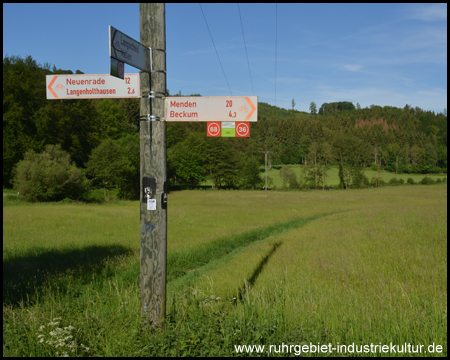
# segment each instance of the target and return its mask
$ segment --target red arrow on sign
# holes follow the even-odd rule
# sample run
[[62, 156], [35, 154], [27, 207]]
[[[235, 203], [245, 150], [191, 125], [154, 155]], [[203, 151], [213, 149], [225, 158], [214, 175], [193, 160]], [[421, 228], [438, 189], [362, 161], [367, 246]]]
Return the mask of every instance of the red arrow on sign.
[[245, 98], [251, 107], [252, 109], [249, 114], [246, 118], [245, 121], [246, 119], [246, 121], [250, 119], [251, 115], [253, 114], [256, 109], [256, 108], [253, 104], [249, 98], [250, 97], [245, 97]]
[[48, 86], [48, 88], [56, 99], [57, 98], [59, 97], [57, 95], [52, 88], [52, 86], [56, 80], [58, 76], [57, 75], [55, 76], [54, 77]]

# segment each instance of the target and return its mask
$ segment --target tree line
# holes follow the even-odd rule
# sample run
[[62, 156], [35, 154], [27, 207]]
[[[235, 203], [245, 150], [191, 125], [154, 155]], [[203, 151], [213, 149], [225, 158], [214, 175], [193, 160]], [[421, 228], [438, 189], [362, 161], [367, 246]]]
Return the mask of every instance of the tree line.
[[[447, 111], [438, 114], [407, 105], [403, 108], [372, 106], [363, 109], [348, 102], [325, 103], [317, 110], [315, 103], [311, 103], [310, 113], [294, 110], [294, 99], [292, 109], [288, 110], [262, 103], [258, 103], [258, 122], [251, 123], [250, 138], [206, 138], [206, 123], [167, 123], [168, 178], [172, 187], [194, 188], [209, 178], [213, 188], [257, 188], [263, 186], [258, 167], [264, 163], [264, 151], [269, 151], [269, 168], [274, 164], [304, 164], [309, 185], [319, 188], [325, 186], [329, 165], [339, 165], [342, 188], [365, 185], [364, 169], [369, 167], [378, 170], [383, 169], [397, 173], [420, 173], [447, 172]], [[120, 196], [124, 198], [139, 198], [139, 99], [108, 99], [46, 100], [45, 75], [56, 74], [71, 74], [71, 70], [62, 70], [48, 64], [40, 65], [30, 57], [5, 56], [3, 62], [3, 186], [9, 187], [18, 180], [19, 161], [37, 162], [35, 155], [47, 153], [47, 160], [66, 158], [68, 172], [72, 168], [80, 169], [91, 187], [103, 187], [106, 199], [112, 185], [120, 187]], [[56, 151], [64, 152], [68, 157], [56, 155]], [[57, 151], [49, 145], [58, 146]], [[174, 96], [182, 96], [180, 92]]]

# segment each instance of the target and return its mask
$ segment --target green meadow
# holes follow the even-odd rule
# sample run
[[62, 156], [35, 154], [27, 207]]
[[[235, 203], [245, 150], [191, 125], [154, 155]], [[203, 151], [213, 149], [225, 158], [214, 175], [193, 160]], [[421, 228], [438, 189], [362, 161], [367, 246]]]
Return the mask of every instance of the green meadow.
[[[300, 355], [291, 350], [309, 344], [330, 346], [338, 349], [343, 345], [423, 345], [419, 353], [397, 352], [353, 353], [336, 350], [326, 353], [304, 353], [309, 356], [447, 356], [447, 184], [390, 186], [357, 190], [268, 192], [266, 199], [263, 191], [199, 190], [171, 192], [168, 201], [167, 315], [160, 327], [154, 328], [140, 316], [139, 277], [139, 203], [135, 201], [117, 201], [101, 204], [65, 203], [30, 204], [20, 202], [14, 195], [3, 198], [3, 356], [213, 356], [256, 355], [285, 356]], [[235, 345], [265, 345], [264, 351], [236, 352]], [[289, 351], [280, 351], [278, 345], [295, 346]], [[276, 170], [272, 168], [270, 175], [276, 184]]]

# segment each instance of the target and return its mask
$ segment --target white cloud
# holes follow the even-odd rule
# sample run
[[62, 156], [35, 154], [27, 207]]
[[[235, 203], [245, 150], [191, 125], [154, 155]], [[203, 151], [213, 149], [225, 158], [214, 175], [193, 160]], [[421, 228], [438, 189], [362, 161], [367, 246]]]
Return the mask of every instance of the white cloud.
[[407, 17], [411, 19], [415, 19], [425, 21], [440, 21], [447, 20], [447, 4], [424, 4], [422, 5], [415, 5], [411, 8], [407, 10]]
[[344, 69], [350, 71], [359, 71], [362, 67], [362, 65], [354, 65], [348, 64], [343, 66]]

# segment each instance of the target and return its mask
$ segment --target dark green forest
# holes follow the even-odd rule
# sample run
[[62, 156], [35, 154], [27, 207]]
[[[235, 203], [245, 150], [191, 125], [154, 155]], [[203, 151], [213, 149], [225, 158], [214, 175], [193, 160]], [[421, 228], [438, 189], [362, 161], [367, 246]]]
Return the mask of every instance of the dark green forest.
[[[447, 110], [437, 114], [407, 104], [404, 108], [372, 105], [366, 108], [344, 101], [322, 104], [318, 109], [313, 101], [310, 113], [279, 108], [262, 102], [258, 103], [258, 122], [251, 124], [251, 138], [206, 138], [206, 123], [167, 123], [168, 176], [172, 188], [195, 188], [206, 179], [211, 179], [213, 188], [260, 188], [262, 184], [259, 174], [259, 166], [264, 164], [264, 151], [269, 151], [269, 164], [305, 164], [309, 178], [315, 187], [320, 187], [326, 178], [326, 171], [330, 165], [339, 165], [341, 187], [365, 186], [364, 168], [382, 169], [397, 173], [447, 173]], [[70, 156], [70, 165], [81, 170], [93, 188], [120, 187], [120, 196], [124, 198], [139, 198], [139, 99], [46, 100], [46, 74], [72, 74], [71, 70], [62, 70], [48, 64], [40, 65], [30, 57], [5, 56], [3, 62], [3, 187], [11, 187], [20, 161], [24, 160], [26, 155], [44, 153], [49, 145], [57, 145]]]

